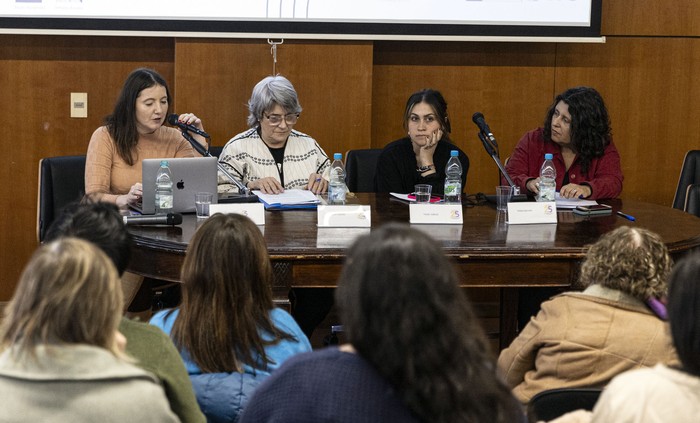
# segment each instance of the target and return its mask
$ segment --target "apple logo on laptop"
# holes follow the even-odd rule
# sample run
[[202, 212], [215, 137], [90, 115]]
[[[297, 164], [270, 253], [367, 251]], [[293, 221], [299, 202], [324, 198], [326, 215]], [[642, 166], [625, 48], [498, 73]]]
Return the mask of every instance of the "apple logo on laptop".
[[177, 189], [182, 190], [183, 190], [185, 186], [184, 185], [184, 181], [181, 179], [176, 185]]

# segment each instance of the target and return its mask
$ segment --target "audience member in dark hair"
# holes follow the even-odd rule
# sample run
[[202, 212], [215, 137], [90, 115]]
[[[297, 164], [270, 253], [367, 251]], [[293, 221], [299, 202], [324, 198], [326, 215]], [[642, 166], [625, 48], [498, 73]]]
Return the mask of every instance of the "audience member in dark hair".
[[292, 355], [312, 350], [309, 341], [289, 313], [274, 306], [272, 299], [273, 270], [261, 230], [248, 217], [238, 214], [214, 214], [200, 226], [189, 244], [181, 272], [182, 290], [182, 303], [179, 308], [158, 312], [150, 322], [163, 329], [173, 340], [184, 360], [202, 410], [210, 421], [235, 421], [255, 387]]
[[615, 375], [631, 369], [654, 366], [658, 363], [674, 363], [676, 358], [664, 319], [663, 306], [659, 300], [665, 298], [667, 290], [667, 278], [671, 268], [671, 260], [665, 245], [659, 236], [645, 229], [623, 226], [604, 235], [589, 248], [581, 269], [580, 284], [588, 287], [582, 292], [570, 292], [559, 295], [542, 304], [542, 309], [527, 325], [509, 347], [500, 352], [498, 365], [517, 398], [525, 404], [537, 393], [549, 389], [569, 387], [604, 387]]
[[608, 111], [601, 96], [595, 89], [588, 87], [575, 87], [567, 90], [557, 96], [547, 112], [543, 128], [536, 129], [525, 134], [516, 146], [506, 165], [506, 170], [523, 193], [537, 194], [540, 169], [544, 160], [545, 153], [552, 153], [557, 174], [556, 189], [565, 198], [587, 198], [594, 199], [618, 197], [622, 189], [623, 176], [618, 152], [612, 140]]
[[428, 184], [432, 186], [432, 193], [442, 195], [444, 190], [445, 169], [451, 150], [457, 150], [462, 167], [462, 190], [466, 185], [466, 179], [469, 168], [469, 160], [466, 154], [450, 140], [451, 125], [447, 110], [447, 103], [440, 92], [432, 89], [425, 89], [412, 94], [406, 103], [403, 120], [403, 126], [408, 135], [386, 145], [378, 159], [376, 175], [376, 192], [413, 193], [415, 184]]
[[241, 422], [312, 422], [316, 421], [355, 422], [511, 422], [525, 421], [520, 405], [498, 377], [482, 331], [462, 290], [452, 266], [438, 245], [425, 234], [405, 226], [388, 225], [360, 238], [349, 250], [336, 293], [336, 299], [349, 343], [338, 348], [331, 347], [292, 358], [258, 388], [241, 418]]
[[[191, 383], [179, 353], [168, 336], [159, 329], [147, 324], [122, 318], [118, 330], [127, 338], [126, 353], [137, 359], [136, 365], [154, 374], [160, 381], [164, 389], [172, 410], [184, 422], [204, 422], [205, 418], [198, 406]], [[68, 236], [84, 239], [91, 242], [105, 252], [115, 265], [120, 275], [124, 272], [128, 264], [131, 251], [131, 237], [125, 226], [116, 205], [104, 202], [93, 202], [89, 200], [81, 204], [75, 203], [65, 208], [49, 229], [46, 236], [46, 242]]]
[[0, 410], [0, 422], [104, 422], [109, 421], [132, 422], [179, 422], [169, 407], [162, 389], [155, 376], [131, 364], [124, 352], [124, 338], [117, 329], [121, 313], [122, 294], [116, 269], [107, 256], [91, 243], [75, 238], [63, 238], [41, 246], [26, 265], [11, 301], [6, 308], [0, 332], [0, 395], [4, 402]]

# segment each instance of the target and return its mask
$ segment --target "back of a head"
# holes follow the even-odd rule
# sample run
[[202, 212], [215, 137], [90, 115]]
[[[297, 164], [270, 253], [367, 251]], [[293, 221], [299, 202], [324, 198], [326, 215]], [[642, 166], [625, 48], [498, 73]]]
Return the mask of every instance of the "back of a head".
[[426, 421], [486, 421], [505, 421], [517, 407], [499, 409], [505, 404], [514, 402], [508, 390], [496, 378], [482, 331], [460, 286], [452, 265], [444, 255], [440, 246], [426, 234], [402, 225], [390, 224], [359, 238], [349, 251], [336, 292], [336, 300], [348, 340], [398, 391], [404, 403], [418, 416]]
[[700, 251], [688, 255], [677, 263], [671, 275], [669, 285], [668, 314], [673, 342], [684, 370], [700, 378]]
[[257, 127], [264, 113], [276, 104], [285, 109], [286, 113], [301, 113], [302, 108], [299, 102], [297, 93], [291, 82], [286, 78], [280, 75], [266, 77], [255, 85], [248, 103], [249, 114], [248, 119], [248, 125], [251, 127]]
[[74, 203], [67, 206], [49, 228], [46, 237], [46, 242], [69, 236], [87, 240], [99, 247], [112, 260], [120, 275], [126, 270], [130, 259], [132, 238], [125, 226], [122, 218], [116, 205], [109, 203], [89, 200], [81, 203]]
[[667, 279], [671, 269], [672, 261], [668, 253], [668, 249], [658, 235], [645, 229], [623, 226], [605, 234], [589, 248], [585, 260], [582, 265], [580, 278], [583, 285], [597, 284], [624, 292], [635, 297], [640, 300], [645, 301], [651, 298], [661, 298], [665, 296], [667, 291]]
[[2, 347], [14, 346], [17, 352], [32, 354], [36, 346], [51, 344], [88, 344], [108, 349], [119, 355], [114, 339], [121, 313], [122, 295], [116, 271], [110, 259], [91, 243], [75, 238], [63, 238], [41, 246], [34, 254], [24, 269], [12, 300], [7, 307], [0, 342]]
[[265, 356], [258, 333], [260, 328], [275, 334], [268, 313], [273, 308], [272, 295], [273, 274], [266, 244], [260, 230], [248, 217], [238, 214], [214, 214], [201, 225], [190, 242], [181, 272], [182, 290], [182, 301], [172, 334], [176, 345], [187, 348], [192, 358], [204, 372], [234, 371], [238, 369], [237, 351], [244, 363], [252, 363], [251, 347]]

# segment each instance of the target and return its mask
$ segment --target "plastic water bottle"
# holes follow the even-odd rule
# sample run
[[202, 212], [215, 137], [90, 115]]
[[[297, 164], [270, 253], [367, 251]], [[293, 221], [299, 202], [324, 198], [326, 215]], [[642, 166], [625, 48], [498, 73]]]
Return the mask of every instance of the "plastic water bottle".
[[461, 203], [461, 196], [462, 188], [461, 184], [462, 168], [458, 155], [460, 153], [456, 150], [451, 150], [450, 156], [451, 156], [446, 165], [445, 172], [446, 176], [444, 184], [444, 203]]
[[345, 202], [347, 189], [345, 181], [345, 175], [346, 175], [341, 153], [334, 153], [334, 160], [331, 165], [330, 170], [330, 182], [328, 190], [328, 202], [331, 204], [342, 204]]
[[173, 187], [172, 176], [169, 168], [169, 164], [167, 160], [161, 160], [160, 167], [156, 176], [155, 205], [156, 207], [156, 213], [162, 214], [172, 213], [173, 207]]
[[545, 154], [545, 158], [540, 171], [539, 193], [536, 201], [546, 201], [548, 202], [555, 201], [556, 183], [556, 169], [552, 160], [554, 156], [550, 153]]

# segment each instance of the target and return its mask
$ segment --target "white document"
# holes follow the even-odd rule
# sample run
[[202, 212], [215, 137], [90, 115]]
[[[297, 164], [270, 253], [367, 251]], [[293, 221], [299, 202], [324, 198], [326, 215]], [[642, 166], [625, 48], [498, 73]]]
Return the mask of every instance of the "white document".
[[555, 200], [557, 209], [573, 209], [579, 206], [584, 206], [597, 205], [598, 203], [594, 200], [579, 199], [577, 198], [568, 199], [561, 197], [559, 192], [556, 192]]
[[288, 189], [281, 193], [277, 194], [265, 194], [258, 190], [253, 190], [253, 193], [257, 195], [261, 201], [268, 205], [278, 205], [282, 206], [287, 205], [312, 204], [318, 204], [320, 201], [318, 197], [312, 191], [297, 189]]

